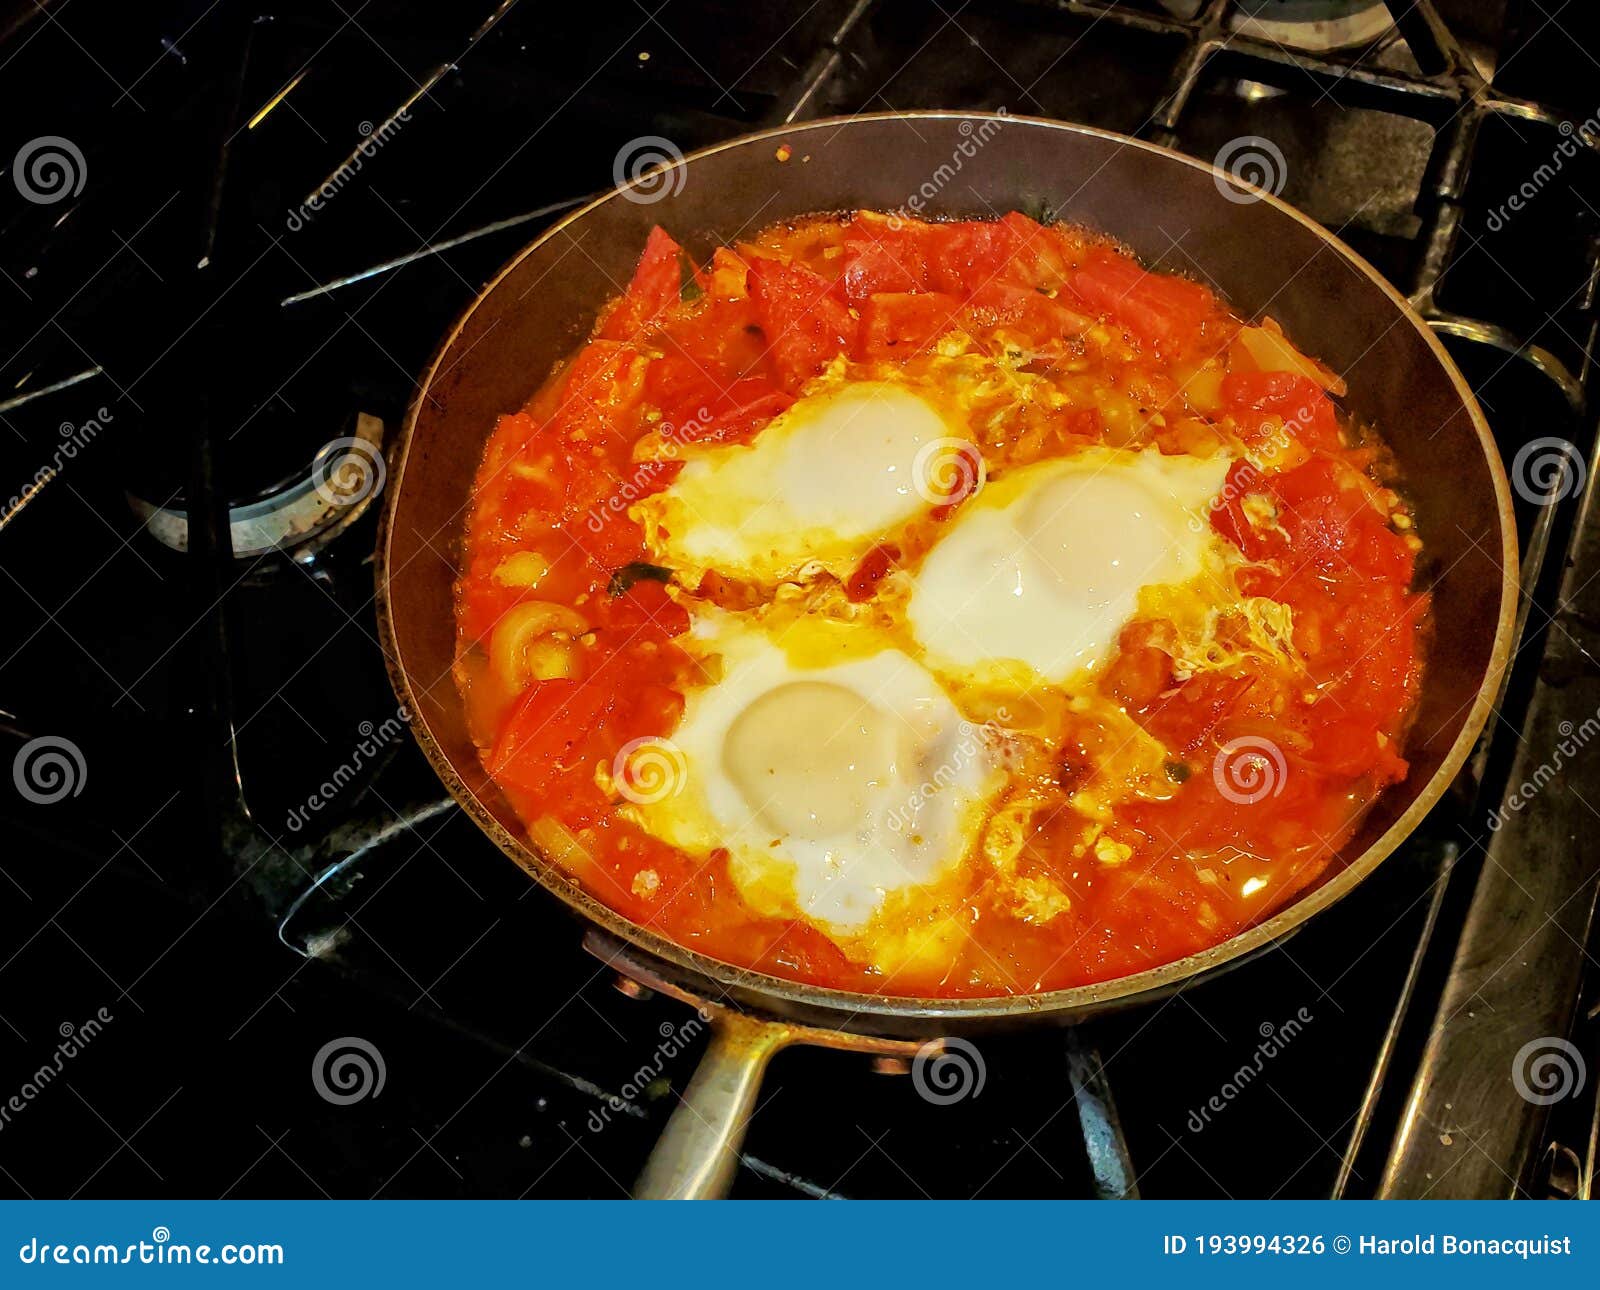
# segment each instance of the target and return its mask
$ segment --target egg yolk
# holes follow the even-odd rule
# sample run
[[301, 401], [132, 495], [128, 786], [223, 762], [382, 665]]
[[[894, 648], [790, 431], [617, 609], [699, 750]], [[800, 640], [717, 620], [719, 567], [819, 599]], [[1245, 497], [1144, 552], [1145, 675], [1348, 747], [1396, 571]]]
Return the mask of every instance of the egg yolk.
[[725, 774], [738, 787], [753, 815], [780, 836], [816, 840], [854, 832], [867, 815], [872, 791], [893, 781], [902, 753], [901, 729], [895, 719], [842, 685], [800, 680], [769, 690], [748, 705], [733, 722], [724, 738], [722, 762]]

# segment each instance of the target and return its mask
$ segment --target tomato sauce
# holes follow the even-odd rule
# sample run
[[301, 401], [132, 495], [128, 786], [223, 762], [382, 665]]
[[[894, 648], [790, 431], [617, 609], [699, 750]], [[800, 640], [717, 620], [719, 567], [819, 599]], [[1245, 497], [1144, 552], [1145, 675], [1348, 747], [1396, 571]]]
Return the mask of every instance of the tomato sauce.
[[[1065, 987], [1136, 972], [1218, 943], [1274, 911], [1320, 877], [1377, 793], [1406, 776], [1403, 741], [1420, 682], [1428, 598], [1411, 589], [1418, 541], [1377, 437], [1339, 409], [1339, 378], [1294, 348], [1270, 320], [1250, 326], [1200, 283], [1147, 270], [1103, 237], [1010, 214], [997, 221], [938, 223], [862, 213], [776, 225], [697, 264], [662, 228], [653, 230], [627, 289], [524, 409], [499, 418], [477, 476], [458, 590], [459, 683], [485, 764], [529, 827], [534, 844], [618, 912], [691, 948], [740, 966], [837, 988], [892, 994], [991, 995]], [[1245, 561], [1240, 590], [1292, 617], [1293, 668], [1218, 640], [1218, 666], [1183, 665], [1162, 622], [1134, 619], [1095, 682], [1098, 693], [1167, 749], [1163, 790], [1120, 801], [1088, 842], [1075, 797], [1115, 753], [1107, 727], [1066, 719], [1034, 768], [1017, 874], [1046, 876], [1066, 898], [1050, 917], [990, 899], [975, 878], [962, 943], [945, 962], [889, 976], [850, 957], [817, 928], [753, 914], [732, 884], [724, 854], [684, 855], [629, 822], [605, 773], [630, 742], [672, 734], [689, 688], [706, 682], [677, 642], [690, 623], [686, 600], [749, 608], [757, 591], [712, 572], [695, 588], [669, 588], [628, 508], [671, 483], [682, 464], [640, 446], [749, 443], [831, 363], [917, 365], [952, 330], [1083, 397], [983, 450], [1012, 466], [1096, 444], [1239, 456], [1209, 520]], [[840, 591], [852, 603], [870, 602], [902, 552], [886, 543], [870, 550]]]

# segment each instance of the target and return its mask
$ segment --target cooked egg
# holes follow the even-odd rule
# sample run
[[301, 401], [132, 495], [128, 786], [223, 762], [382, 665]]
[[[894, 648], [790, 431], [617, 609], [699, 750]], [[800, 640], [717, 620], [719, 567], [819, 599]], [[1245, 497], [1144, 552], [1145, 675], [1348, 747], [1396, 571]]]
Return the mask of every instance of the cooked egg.
[[[858, 938], [890, 895], [937, 883], [972, 850], [988, 797], [1003, 779], [988, 731], [966, 723], [933, 676], [902, 652], [856, 634], [844, 650], [810, 637], [833, 629], [800, 620], [777, 640], [729, 614], [699, 617], [689, 648], [720, 661], [720, 680], [688, 695], [683, 718], [671, 736], [684, 770], [678, 792], [627, 809], [645, 829], [682, 849], [704, 853], [726, 846], [732, 875], [747, 903], [762, 913], [809, 920], [839, 939]], [[838, 661], [807, 666], [817, 656]]]
[[943, 500], [925, 476], [939, 473], [939, 462], [929, 466], [929, 453], [962, 437], [933, 403], [906, 385], [879, 381], [849, 383], [801, 399], [765, 427], [751, 443], [682, 452], [685, 466], [669, 488], [637, 503], [632, 512], [643, 525], [656, 560], [680, 571], [693, 586], [699, 571], [712, 568], [729, 577], [768, 584], [786, 579], [805, 569], [846, 575], [882, 536]]
[[1024, 674], [1060, 685], [1107, 662], [1122, 626], [1135, 611], [1143, 586], [1184, 583], [1201, 575], [1219, 541], [1205, 520], [1208, 503], [1220, 491], [1232, 460], [1226, 457], [1199, 458], [1097, 448], [1070, 457], [1039, 462], [996, 479], [969, 503], [917, 572], [907, 613], [910, 626], [935, 668], [989, 674], [991, 679], [1021, 664]]

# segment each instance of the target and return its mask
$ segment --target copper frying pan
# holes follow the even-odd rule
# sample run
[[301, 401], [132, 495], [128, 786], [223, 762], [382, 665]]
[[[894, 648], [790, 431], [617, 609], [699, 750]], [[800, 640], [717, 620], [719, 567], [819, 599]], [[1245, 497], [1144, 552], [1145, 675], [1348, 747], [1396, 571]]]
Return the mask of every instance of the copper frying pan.
[[[937, 112], [856, 116], [767, 131], [708, 149], [600, 198], [551, 228], [501, 270], [453, 329], [423, 379], [393, 465], [378, 571], [380, 618], [392, 678], [424, 752], [456, 800], [505, 853], [591, 925], [587, 944], [650, 986], [691, 1001], [713, 1000], [713, 1042], [640, 1183], [641, 1195], [710, 1195], [726, 1187], [765, 1062], [779, 1047], [801, 1041], [890, 1053], [935, 1037], [1022, 1022], [1071, 1022], [1098, 1011], [1150, 1000], [1265, 948], [1357, 886], [1418, 824], [1459, 772], [1488, 716], [1510, 648], [1516, 592], [1516, 536], [1505, 472], [1473, 394], [1427, 326], [1368, 264], [1306, 216], [1195, 159], [1111, 133], [1030, 118]], [[862, 207], [966, 218], [1038, 210], [1113, 233], [1147, 260], [1205, 277], [1247, 318], [1270, 312], [1299, 344], [1347, 377], [1351, 409], [1382, 427], [1411, 486], [1437, 626], [1404, 781], [1383, 796], [1322, 883], [1276, 915], [1209, 950], [1120, 980], [1023, 997], [954, 1000], [880, 997], [808, 986], [733, 967], [688, 950], [606, 908], [532, 850], [518, 821], [482, 768], [467, 733], [451, 670], [455, 642], [451, 592], [472, 477], [495, 416], [520, 407], [590, 328], [598, 308], [626, 282], [651, 225], [659, 222], [701, 260], [716, 246], [781, 217]]]

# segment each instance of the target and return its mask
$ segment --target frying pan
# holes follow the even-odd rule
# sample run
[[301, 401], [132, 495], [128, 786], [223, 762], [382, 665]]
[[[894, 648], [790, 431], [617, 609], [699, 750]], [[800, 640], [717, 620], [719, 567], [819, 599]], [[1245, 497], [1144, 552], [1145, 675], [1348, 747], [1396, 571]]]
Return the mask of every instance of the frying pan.
[[[502, 269], [452, 330], [422, 381], [393, 463], [378, 570], [380, 621], [392, 679], [425, 754], [455, 799], [499, 848], [590, 925], [586, 945], [634, 980], [707, 1009], [714, 1036], [638, 1185], [641, 1196], [706, 1196], [726, 1189], [766, 1061], [788, 1043], [816, 1043], [880, 1053], [915, 1053], [918, 1043], [1007, 1025], [1074, 1022], [1097, 1012], [1155, 999], [1262, 950], [1350, 892], [1408, 835], [1452, 783], [1487, 719], [1510, 648], [1517, 570], [1515, 527], [1504, 469], [1472, 393], [1429, 328], [1371, 266], [1303, 214], [1203, 162], [1123, 136], [1048, 120], [938, 112], [866, 115], [786, 127], [714, 146], [609, 193], [552, 227]], [[551, 371], [587, 334], [599, 309], [625, 283], [652, 224], [662, 224], [702, 262], [718, 246], [780, 218], [854, 208], [912, 211], [925, 217], [991, 217], [1018, 208], [1110, 232], [1147, 261], [1205, 278], [1246, 318], [1270, 312], [1297, 343], [1348, 379], [1348, 407], [1382, 429], [1411, 488], [1436, 626], [1410, 744], [1408, 778], [1384, 794], [1319, 884], [1273, 916], [1206, 951], [1121, 979], [1027, 996], [957, 999], [882, 997], [810, 986], [738, 968], [689, 950], [607, 908], [530, 847], [518, 819], [479, 763], [451, 672], [456, 639], [451, 596], [474, 472], [497, 415], [522, 407]]]

